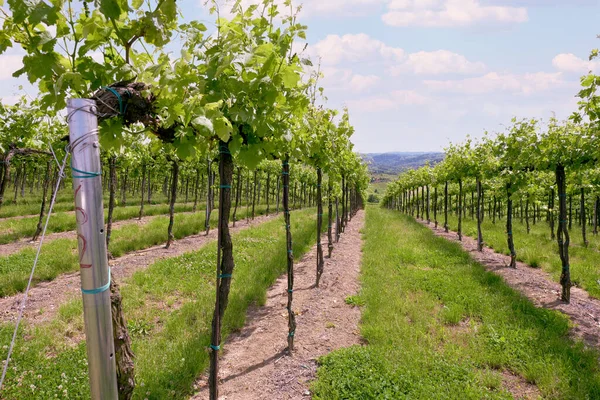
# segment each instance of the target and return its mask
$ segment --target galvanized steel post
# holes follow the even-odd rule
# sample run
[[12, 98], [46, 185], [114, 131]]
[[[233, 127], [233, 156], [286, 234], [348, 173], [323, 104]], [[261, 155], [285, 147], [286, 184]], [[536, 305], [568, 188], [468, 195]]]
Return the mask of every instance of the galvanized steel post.
[[118, 398], [116, 368], [111, 314], [110, 285], [110, 275], [104, 229], [104, 217], [100, 159], [98, 139], [98, 125], [95, 101], [87, 99], [69, 99], [67, 103], [70, 138], [71, 162], [75, 203], [81, 281], [90, 385], [92, 399], [112, 400]]

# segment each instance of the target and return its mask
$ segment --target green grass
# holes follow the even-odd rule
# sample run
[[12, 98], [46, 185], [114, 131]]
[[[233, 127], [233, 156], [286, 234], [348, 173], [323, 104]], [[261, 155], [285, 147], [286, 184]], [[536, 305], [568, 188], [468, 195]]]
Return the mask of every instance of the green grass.
[[[16, 219], [10, 219], [0, 220], [0, 244], [6, 244], [25, 237], [32, 237], [35, 232], [39, 218], [36, 216]], [[64, 212], [53, 212], [48, 228], [48, 233], [63, 232], [76, 229], [76, 221], [72, 214], [68, 214]], [[113, 222], [137, 218], [139, 214], [139, 205], [122, 207], [115, 207], [113, 214]], [[154, 205], [145, 205], [144, 210], [144, 216], [151, 216], [168, 214], [169, 210], [169, 204], [158, 204]], [[184, 204], [177, 202], [175, 206], [175, 213], [190, 212], [193, 208], [193, 202], [189, 202]], [[246, 217], [246, 205], [239, 205], [237, 215], [239, 220]], [[202, 212], [205, 208], [205, 203], [198, 203], [197, 208], [198, 212]], [[270, 208], [274, 212], [276, 208], [276, 204], [271, 204]], [[262, 203], [259, 207], [266, 207], [266, 203]], [[105, 222], [107, 218], [107, 213], [105, 208]]]
[[[167, 231], [169, 220], [169, 216], [158, 216], [145, 225], [141, 226], [134, 223], [128, 224], [114, 230], [111, 235], [109, 250], [114, 257], [119, 257], [126, 253], [144, 249], [167, 242]], [[69, 239], [60, 239], [44, 244], [33, 280], [33, 285], [43, 281], [51, 281], [62, 273], [77, 271], [79, 267], [77, 252], [77, 241]], [[27, 248], [9, 256], [0, 257], [0, 297], [11, 295], [25, 290], [37, 249], [33, 248]], [[204, 212], [199, 212], [192, 214], [175, 214], [173, 232], [175, 239], [179, 239], [203, 232], [204, 228], [205, 216]], [[216, 227], [218, 214], [215, 210], [211, 215], [211, 228]], [[266, 206], [258, 206], [255, 213], [260, 216], [266, 212]]]
[[[122, 287], [124, 311], [132, 331], [135, 356], [137, 386], [134, 399], [183, 399], [193, 392], [193, 383], [208, 366], [210, 330], [214, 300], [214, 278], [216, 245], [214, 241], [195, 252], [158, 261], [144, 271], [136, 272]], [[25, 325], [21, 330], [3, 393], [3, 399], [49, 399], [57, 395], [62, 398], [64, 389], [70, 398], [89, 398], [88, 388], [85, 343], [73, 344], [70, 338], [81, 335], [83, 324], [81, 313], [81, 300], [76, 300], [61, 306], [57, 318], [50, 323], [36, 328]], [[253, 303], [262, 304], [266, 303], [266, 290], [286, 269], [285, 233], [281, 217], [237, 233], [233, 236], [235, 265], [229, 304], [223, 323], [223, 337], [244, 326], [248, 306]], [[315, 230], [315, 209], [292, 212], [292, 229], [294, 237], [294, 254], [298, 258], [308, 250], [314, 242]], [[0, 327], [0, 344], [8, 343], [14, 326], [7, 324]], [[6, 356], [6, 349], [0, 346], [0, 358]]]
[[[539, 267], [548, 272], [557, 283], [560, 279], [561, 267], [557, 241], [551, 239], [549, 225], [544, 221], [538, 221], [536, 225], [531, 224], [530, 234], [527, 234], [525, 223], [521, 224], [518, 218], [513, 218], [513, 234], [517, 259], [534, 267]], [[571, 278], [574, 284], [583, 288], [593, 297], [600, 298], [600, 270], [597, 263], [600, 258], [600, 236], [595, 236], [588, 232], [589, 248], [583, 247], [583, 241], [580, 227], [575, 224], [570, 232], [571, 244], [569, 251], [571, 272]], [[506, 236], [506, 219], [498, 220], [494, 223], [486, 214], [482, 227], [484, 242], [497, 251], [504, 254], [509, 254]], [[472, 237], [477, 238], [477, 227], [476, 222], [468, 217], [463, 220], [463, 233]], [[453, 215], [449, 217], [449, 226], [451, 230], [457, 231], [457, 216]]]
[[[39, 214], [42, 194], [41, 191], [33, 194], [26, 193], [25, 198], [18, 197], [17, 203], [12, 202], [12, 195], [6, 196], [8, 194], [14, 193], [14, 191], [9, 193], [8, 188], [5, 195], [5, 202], [0, 209], [0, 218], [8, 218], [18, 216], [31, 216]], [[73, 198], [73, 192], [70, 188], [59, 191], [54, 208], [57, 212], [73, 211], [74, 207]], [[167, 198], [160, 193], [154, 193], [151, 201], [151, 205], [162, 204], [167, 204]], [[126, 204], [139, 207], [140, 196], [138, 192], [134, 198], [128, 193]], [[107, 208], [109, 197], [107, 193], [103, 195], [105, 208]], [[184, 203], [185, 199], [185, 195], [178, 195], [177, 203]], [[121, 196], [119, 191], [116, 199], [117, 203], [117, 207], [125, 207], [120, 205]], [[188, 203], [193, 204], [193, 196], [188, 197]]]
[[339, 350], [321, 358], [317, 379], [313, 385], [314, 399], [511, 399], [511, 395], [502, 386], [502, 371], [508, 371], [537, 386], [545, 399], [600, 399], [600, 377], [597, 352], [585, 350], [583, 344], [574, 342], [568, 338], [569, 323], [566, 317], [555, 311], [537, 308], [528, 300], [507, 286], [500, 277], [486, 271], [455, 243], [440, 238], [408, 216], [374, 207], [368, 207], [364, 240], [360, 297], [365, 302], [360, 331], [368, 344]]
[[[22, 238], [33, 236], [37, 227], [38, 217], [27, 217], [19, 219], [9, 219], [0, 221], [0, 244], [6, 244]], [[47, 231], [48, 233], [63, 232], [76, 229], [76, 221], [74, 216], [65, 212], [53, 213]], [[139, 216], [139, 206], [116, 207], [113, 213], [113, 221], [121, 221], [135, 218]], [[144, 211], [144, 216], [151, 216], [168, 214], [170, 207], [166, 204], [145, 206]], [[176, 204], [175, 209], [176, 213], [193, 211], [193, 204]], [[107, 212], [105, 212], [105, 222], [107, 218]], [[199, 205], [198, 210], [204, 209]]]

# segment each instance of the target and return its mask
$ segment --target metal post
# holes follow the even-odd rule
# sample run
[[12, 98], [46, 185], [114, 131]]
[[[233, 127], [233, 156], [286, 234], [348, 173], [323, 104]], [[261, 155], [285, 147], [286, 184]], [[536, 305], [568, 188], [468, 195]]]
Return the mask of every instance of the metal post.
[[87, 99], [69, 99], [67, 103], [70, 138], [72, 171], [77, 223], [77, 232], [86, 339], [91, 398], [105, 400], [118, 399], [118, 394], [111, 313], [110, 290], [110, 278], [104, 229], [103, 201], [101, 175], [101, 167], [97, 131], [98, 124], [95, 112], [95, 101]]

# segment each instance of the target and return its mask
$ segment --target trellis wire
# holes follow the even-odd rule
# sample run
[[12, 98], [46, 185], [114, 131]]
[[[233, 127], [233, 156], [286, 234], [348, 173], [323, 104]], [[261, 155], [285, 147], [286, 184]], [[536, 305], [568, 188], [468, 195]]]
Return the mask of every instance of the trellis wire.
[[[37, 250], [36, 254], [26, 289], [23, 295], [15, 327], [9, 348], [6, 360], [5, 359], [2, 375], [0, 379], [0, 390], [1, 390], [6, 376], [10, 359], [14, 346], [19, 327], [28, 298], [28, 294], [39, 258], [39, 257], [51, 215], [56, 199], [58, 190], [62, 180], [65, 176], [64, 171], [69, 153], [69, 151], [67, 151], [63, 160], [62, 166], [59, 163], [60, 170], [53, 196], [50, 205], [48, 213]], [[55, 160], [58, 161], [51, 145], [50, 146], [51, 151]], [[67, 150], [70, 149], [67, 145]]]

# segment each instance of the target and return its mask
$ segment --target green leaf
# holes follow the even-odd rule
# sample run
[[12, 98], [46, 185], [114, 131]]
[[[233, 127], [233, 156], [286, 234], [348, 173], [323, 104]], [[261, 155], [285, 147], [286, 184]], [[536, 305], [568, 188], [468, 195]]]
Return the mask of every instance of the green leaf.
[[596, 77], [595, 75], [591, 74], [581, 78], [581, 84], [583, 87], [587, 87], [591, 86], [594, 81]]
[[116, 0], [100, 0], [100, 10], [107, 18], [118, 19], [120, 16], [122, 11], [118, 1]]
[[290, 68], [284, 68], [286, 69], [282, 69], [281, 74], [280, 73], [285, 88], [290, 89], [296, 87], [300, 79], [300, 76], [294, 71]]
[[199, 116], [195, 118], [194, 118], [191, 123], [192, 125], [195, 129], [200, 131], [200, 130], [204, 129], [208, 130], [209, 134], [214, 132], [214, 128], [213, 124], [211, 120], [204, 116]]
[[221, 141], [228, 142], [231, 136], [232, 128], [231, 124], [227, 118], [223, 117], [220, 117], [214, 120], [214, 128], [215, 132]]

